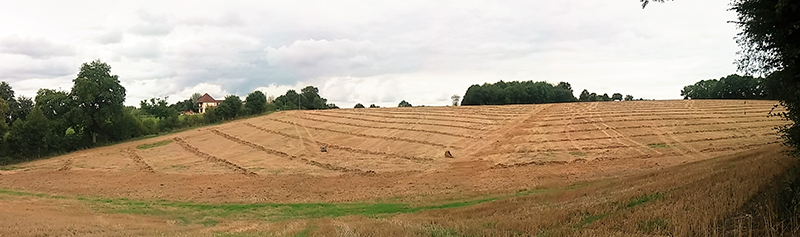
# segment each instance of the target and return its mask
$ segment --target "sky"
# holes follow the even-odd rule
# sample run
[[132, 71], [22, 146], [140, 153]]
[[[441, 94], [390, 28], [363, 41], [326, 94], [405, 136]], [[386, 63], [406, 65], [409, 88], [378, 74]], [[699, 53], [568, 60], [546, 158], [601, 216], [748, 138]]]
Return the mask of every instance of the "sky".
[[736, 26], [728, 21], [736, 20], [736, 12], [728, 11], [730, 0], [678, 1], [650, 4], [643, 10], [638, 0], [421, 1], [413, 0], [391, 1], [146, 1], [4, 1], [0, 2], [0, 81], [7, 81], [18, 95], [34, 97], [39, 88], [70, 90], [81, 64], [98, 59], [109, 64], [127, 91], [126, 105], [137, 105], [143, 99], [168, 96], [168, 101], [175, 102], [189, 98], [192, 93], [208, 93], [219, 100], [230, 93], [243, 97], [255, 90], [262, 90], [269, 96], [279, 96], [289, 89], [298, 90], [309, 85], [318, 86], [321, 96], [342, 107], [351, 107], [357, 103], [394, 107], [402, 100], [418, 105], [448, 105], [453, 94], [463, 95], [470, 85], [503, 81], [526, 80], [571, 83], [576, 96], [584, 89], [601, 94], [621, 93], [649, 99], [679, 99], [682, 87], [703, 79], [719, 78], [736, 72]]

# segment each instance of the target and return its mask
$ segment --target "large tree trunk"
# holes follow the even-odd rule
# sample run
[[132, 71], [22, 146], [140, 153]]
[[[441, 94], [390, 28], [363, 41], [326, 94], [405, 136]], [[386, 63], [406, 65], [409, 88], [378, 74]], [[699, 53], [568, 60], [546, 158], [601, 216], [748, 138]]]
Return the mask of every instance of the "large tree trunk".
[[96, 144], [96, 139], [97, 133], [92, 132], [94, 133], [92, 133], [93, 144]]

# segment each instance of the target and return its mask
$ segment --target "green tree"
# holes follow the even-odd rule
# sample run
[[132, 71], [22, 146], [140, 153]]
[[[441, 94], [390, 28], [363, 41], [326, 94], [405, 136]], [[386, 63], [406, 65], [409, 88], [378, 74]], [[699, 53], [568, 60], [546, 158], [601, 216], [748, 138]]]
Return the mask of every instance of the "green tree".
[[315, 87], [311, 86], [307, 86], [301, 90], [301, 95], [306, 99], [302, 106], [306, 109], [316, 110], [317, 109], [327, 109], [327, 99], [322, 98], [319, 94], [319, 89]]
[[5, 117], [6, 123], [10, 124], [18, 118], [12, 117], [13, 112], [18, 106], [17, 102], [15, 98], [15, 93], [11, 87], [7, 82], [3, 81], [4, 82], [0, 82], [0, 99], [5, 100], [9, 109]]
[[408, 102], [407, 102], [404, 100], [402, 100], [398, 105], [398, 107], [412, 107], [412, 105]]
[[611, 99], [608, 95], [607, 93], [604, 93], [601, 99], [603, 101], [611, 101]]
[[588, 97], [588, 101], [600, 101], [602, 98], [597, 95], [597, 94], [593, 92], [594, 93], [590, 93], [590, 95]]
[[[2, 98], [0, 98], [0, 118], [5, 118], [9, 110], [9, 107], [7, 102]], [[9, 128], [7, 123], [5, 119], [0, 119], [0, 142], [3, 142], [2, 141], [5, 136], [5, 135]], [[0, 153], [0, 157], [4, 154]]]
[[70, 94], [74, 101], [74, 108], [68, 114], [72, 123], [81, 128], [84, 132], [88, 132], [92, 139], [92, 143], [97, 143], [97, 135], [107, 135], [103, 132], [111, 124], [111, 120], [122, 115], [126, 92], [125, 88], [121, 85], [117, 75], [110, 75], [111, 66], [105, 63], [97, 60], [89, 63], [84, 63], [81, 67], [77, 77], [73, 80], [74, 84]]
[[40, 108], [47, 119], [52, 120], [52, 119], [63, 118], [70, 109], [72, 105], [70, 95], [65, 91], [58, 91], [50, 89], [39, 89], [35, 98], [35, 107]]
[[242, 105], [242, 101], [238, 96], [234, 95], [228, 95], [219, 105], [216, 110], [219, 114], [221, 118], [226, 120], [233, 119], [239, 116], [241, 111]]
[[579, 97], [579, 101], [590, 101], [590, 92], [586, 89], [584, 89], [581, 93]]
[[282, 110], [287, 110], [304, 109], [306, 108], [301, 106], [306, 103], [306, 98], [298, 93], [294, 90], [288, 90], [285, 94], [280, 96], [276, 98], [274, 103]]
[[795, 122], [780, 129], [788, 145], [794, 148], [796, 154], [800, 154], [800, 103], [800, 29], [800, 2], [783, 0], [733, 0], [731, 9], [738, 13], [738, 20], [734, 22], [742, 31], [737, 37], [737, 42], [742, 49], [739, 54], [741, 58], [737, 62], [740, 71], [765, 74], [769, 74], [768, 78], [773, 81], [767, 83], [772, 85], [779, 90], [772, 93], [789, 111], [781, 116]]
[[203, 115], [203, 119], [205, 123], [210, 124], [216, 123], [222, 120], [221, 116], [216, 107], [209, 107]]
[[372, 104], [368, 107], [371, 108], [379, 108], [381, 107], [374, 104]]
[[31, 157], [40, 157], [48, 152], [48, 145], [46, 139], [48, 131], [47, 120], [41, 110], [37, 108], [31, 110], [28, 117], [23, 122], [23, 119], [16, 120], [12, 126], [8, 139], [10, 143], [13, 151], [16, 156], [23, 159]]
[[148, 100], [141, 100], [140, 105], [141, 110], [148, 114], [160, 119], [164, 119], [172, 117], [177, 117], [178, 113], [176, 109], [169, 106], [167, 101], [167, 97], [162, 98], [152, 98]]
[[356, 108], [365, 108], [365, 106], [363, 104], [359, 103], [358, 103], [353, 107]]
[[623, 99], [623, 95], [620, 93], [615, 93], [613, 94], [611, 99], [615, 101], [622, 101]]
[[634, 97], [631, 95], [626, 95], [624, 98], [625, 101], [630, 101], [634, 100]]
[[248, 110], [248, 114], [261, 114], [265, 111], [266, 107], [266, 103], [267, 99], [265, 94], [262, 92], [257, 90], [252, 92], [246, 97], [245, 102], [245, 106]]
[[17, 107], [13, 108], [12, 111], [12, 117], [21, 119], [26, 118], [34, 106], [34, 102], [32, 98], [24, 96], [19, 96], [17, 99]]

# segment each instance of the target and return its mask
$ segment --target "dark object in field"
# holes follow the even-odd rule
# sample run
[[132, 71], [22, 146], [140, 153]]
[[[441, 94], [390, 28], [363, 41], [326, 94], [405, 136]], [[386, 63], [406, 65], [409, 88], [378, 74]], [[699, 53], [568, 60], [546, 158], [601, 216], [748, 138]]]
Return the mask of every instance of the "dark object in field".
[[320, 149], [321, 152], [327, 152], [326, 146], [321, 146]]
[[453, 158], [452, 154], [448, 151], [446, 151], [444, 155], [445, 155], [446, 158]]

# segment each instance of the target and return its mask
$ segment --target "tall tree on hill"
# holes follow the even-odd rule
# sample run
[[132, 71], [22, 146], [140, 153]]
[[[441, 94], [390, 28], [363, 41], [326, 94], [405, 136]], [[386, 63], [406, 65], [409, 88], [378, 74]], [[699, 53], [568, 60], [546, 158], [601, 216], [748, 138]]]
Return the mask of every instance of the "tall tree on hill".
[[301, 90], [301, 95], [306, 98], [306, 103], [302, 106], [306, 109], [316, 110], [319, 109], [327, 109], [327, 99], [322, 98], [319, 94], [319, 88], [312, 86], [307, 86]]
[[612, 100], [618, 101], [622, 101], [623, 99], [623, 95], [620, 93], [614, 93], [612, 96]]
[[287, 110], [304, 109], [306, 108], [302, 106], [307, 103], [306, 101], [306, 97], [299, 94], [294, 90], [288, 90], [285, 94], [280, 96], [276, 98], [274, 103], [282, 110]]
[[579, 97], [579, 101], [590, 101], [590, 92], [586, 89], [584, 89], [581, 93]]
[[246, 115], [247, 114], [260, 114], [264, 112], [266, 108], [266, 103], [267, 99], [265, 94], [262, 92], [257, 90], [252, 92], [246, 97], [245, 102], [245, 107], [247, 111]]
[[404, 100], [402, 100], [398, 105], [398, 107], [412, 107], [412, 105], [408, 102], [407, 102]]
[[603, 101], [611, 101], [611, 99], [608, 95], [607, 93], [604, 93], [601, 99]]
[[452, 106], [458, 106], [459, 104], [459, 102], [461, 98], [461, 96], [455, 94], [450, 97], [452, 101]]
[[110, 74], [111, 66], [99, 60], [88, 63], [84, 63], [81, 67], [77, 77], [73, 80], [74, 84], [70, 94], [74, 101], [75, 107], [68, 114], [70, 121], [80, 128], [82, 132], [87, 133], [91, 136], [93, 144], [97, 142], [97, 135], [104, 135], [104, 130], [111, 126], [112, 120], [123, 115], [123, 103], [125, 100], [126, 92], [125, 88], [121, 85], [117, 75]]
[[234, 95], [228, 95], [219, 105], [216, 109], [216, 111], [220, 116], [221, 118], [226, 119], [233, 119], [240, 115], [241, 110], [242, 106], [242, 101], [238, 96]]

